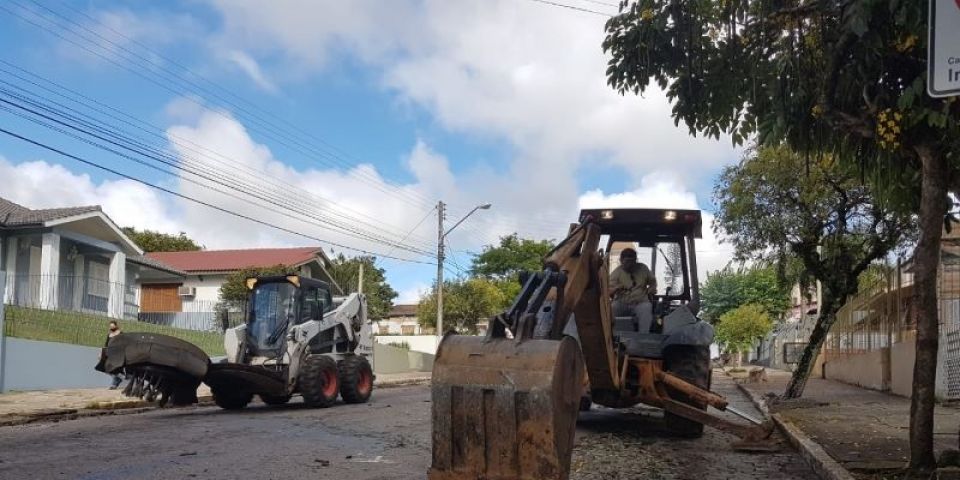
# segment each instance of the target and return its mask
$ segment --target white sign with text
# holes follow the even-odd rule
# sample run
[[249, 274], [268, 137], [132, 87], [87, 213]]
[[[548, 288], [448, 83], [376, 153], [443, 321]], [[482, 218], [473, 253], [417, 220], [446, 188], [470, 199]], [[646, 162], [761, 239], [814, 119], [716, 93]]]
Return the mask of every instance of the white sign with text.
[[944, 97], [960, 95], [960, 0], [930, 0], [928, 59], [928, 93], [933, 97]]

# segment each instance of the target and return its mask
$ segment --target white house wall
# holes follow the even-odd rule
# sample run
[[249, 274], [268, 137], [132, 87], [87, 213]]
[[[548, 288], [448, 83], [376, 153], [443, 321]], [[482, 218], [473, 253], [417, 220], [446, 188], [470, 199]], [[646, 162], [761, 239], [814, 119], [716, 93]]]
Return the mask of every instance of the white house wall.
[[226, 280], [226, 275], [205, 275], [199, 276], [191, 275], [184, 279], [182, 285], [185, 287], [192, 287], [196, 289], [196, 294], [192, 297], [181, 297], [184, 312], [195, 311], [212, 311], [213, 306], [219, 302], [219, 291], [221, 286]]

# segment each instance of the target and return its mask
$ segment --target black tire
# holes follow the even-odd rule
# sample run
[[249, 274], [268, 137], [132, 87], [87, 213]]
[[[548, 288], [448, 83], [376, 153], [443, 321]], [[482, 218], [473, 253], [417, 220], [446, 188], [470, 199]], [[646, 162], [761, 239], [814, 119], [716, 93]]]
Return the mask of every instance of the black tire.
[[254, 394], [246, 392], [232, 392], [213, 388], [212, 393], [214, 401], [220, 408], [227, 410], [237, 410], [245, 408], [252, 400]]
[[372, 369], [369, 363], [365, 357], [357, 355], [345, 357], [338, 365], [340, 381], [340, 394], [345, 403], [354, 404], [367, 402], [372, 394], [374, 377]]
[[334, 359], [322, 354], [311, 354], [305, 358], [298, 377], [299, 387], [305, 403], [309, 406], [323, 408], [330, 407], [335, 403], [339, 390], [339, 379], [337, 363]]
[[288, 403], [291, 398], [291, 395], [272, 395], [260, 394], [259, 397], [265, 404], [270, 405], [282, 405]]
[[[676, 346], [667, 349], [664, 355], [664, 370], [702, 388], [709, 389], [711, 382], [711, 375], [709, 347]], [[686, 438], [700, 438], [703, 434], [703, 424], [675, 415], [669, 412], [664, 412], [664, 417], [667, 430], [675, 436]], [[676, 400], [705, 411], [708, 407], [679, 392], [671, 391], [672, 398]]]
[[592, 404], [592, 400], [590, 396], [585, 395], [580, 397], [579, 404], [579, 412], [585, 412], [590, 411]]

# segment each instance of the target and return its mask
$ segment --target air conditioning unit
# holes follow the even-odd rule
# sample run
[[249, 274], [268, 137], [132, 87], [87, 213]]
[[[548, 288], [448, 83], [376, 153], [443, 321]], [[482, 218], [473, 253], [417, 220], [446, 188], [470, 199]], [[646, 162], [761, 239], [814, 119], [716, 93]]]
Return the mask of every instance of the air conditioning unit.
[[194, 297], [196, 294], [196, 287], [184, 286], [178, 286], [178, 295], [182, 297]]

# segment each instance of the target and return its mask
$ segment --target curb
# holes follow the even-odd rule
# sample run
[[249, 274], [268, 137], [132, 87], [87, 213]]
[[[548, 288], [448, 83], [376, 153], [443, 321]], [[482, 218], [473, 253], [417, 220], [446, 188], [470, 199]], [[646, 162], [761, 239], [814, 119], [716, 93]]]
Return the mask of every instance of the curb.
[[785, 419], [778, 413], [770, 413], [765, 401], [757, 396], [751, 391], [738, 382], [737, 386], [763, 414], [771, 418], [793, 447], [797, 449], [801, 456], [819, 478], [823, 480], [855, 480], [853, 476], [839, 463], [835, 460], [817, 443], [790, 421]]
[[[44, 421], [55, 422], [98, 416], [136, 414], [161, 408], [155, 403], [147, 402], [143, 400], [121, 400], [115, 401], [92, 402], [82, 409], [73, 409], [69, 408], [46, 410], [21, 415], [11, 414], [6, 418], [0, 417], [0, 428], [40, 422]], [[214, 404], [211, 394], [198, 397], [198, 402], [195, 406], [210, 406]]]
[[19, 416], [13, 415], [6, 419], [0, 419], [0, 428], [22, 425], [40, 422], [57, 422], [82, 418], [103, 416], [110, 415], [121, 415], [142, 413], [153, 409], [156, 407], [137, 407], [135, 408], [109, 409], [64, 409], [60, 411], [52, 412], [45, 412], [38, 414], [31, 414]]
[[[43, 410], [25, 414], [12, 414], [0, 416], [0, 428], [40, 422], [57, 422], [82, 418], [110, 415], [133, 414], [141, 413], [161, 408], [154, 402], [147, 402], [143, 400], [133, 399], [125, 400], [91, 402], [82, 408], [64, 408]], [[391, 380], [374, 384], [379, 388], [389, 388], [429, 384], [432, 377], [419, 377], [396, 380]], [[215, 405], [212, 395], [200, 395], [196, 406], [204, 407]]]
[[[0, 428], [40, 422], [54, 422], [99, 416], [141, 413], [161, 408], [155, 403], [137, 399], [91, 402], [82, 408], [63, 408], [43, 410], [24, 414], [12, 414], [0, 416]], [[411, 386], [427, 384], [431, 383], [431, 376], [419, 377], [383, 381], [374, 384], [378, 388], [389, 388]], [[215, 404], [211, 394], [198, 396], [197, 406], [211, 406]]]
[[387, 388], [428, 384], [432, 381], [432, 377], [421, 377], [417, 378], [413, 378], [397, 380], [391, 380], [380, 382], [375, 382], [374, 386], [378, 388]]

